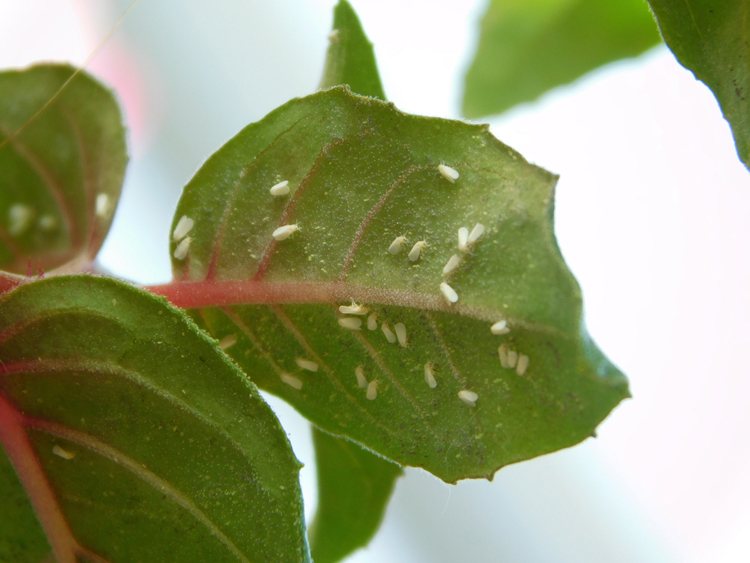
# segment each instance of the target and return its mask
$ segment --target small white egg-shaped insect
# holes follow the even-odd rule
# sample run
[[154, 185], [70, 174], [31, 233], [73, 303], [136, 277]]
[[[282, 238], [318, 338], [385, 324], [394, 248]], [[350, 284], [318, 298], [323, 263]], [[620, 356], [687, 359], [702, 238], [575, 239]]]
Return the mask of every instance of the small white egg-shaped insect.
[[389, 343], [393, 344], [397, 341], [397, 337], [396, 336], [390, 328], [387, 322], [384, 322], [381, 327], [381, 328]]
[[490, 328], [492, 334], [499, 335], [506, 334], [510, 332], [510, 330], [507, 326], [507, 320], [502, 320], [493, 324]]
[[70, 460], [74, 458], [76, 454], [64, 450], [61, 446], [55, 445], [52, 449], [52, 453], [66, 460]]
[[191, 241], [191, 237], [186, 237], [176, 246], [173, 256], [178, 260], [183, 260], [187, 256], [189, 249]]
[[458, 268], [460, 262], [460, 258], [455, 254], [450, 257], [450, 258], [444, 267], [442, 271], [443, 275], [447, 275], [451, 273]]
[[518, 354], [517, 352], [513, 350], [509, 350], [508, 353], [508, 367], [511, 368], [515, 368], [518, 360]]
[[220, 340], [218, 344], [221, 349], [225, 350], [236, 344], [237, 340], [236, 335], [230, 334]]
[[467, 227], [462, 227], [458, 229], [458, 249], [465, 253], [468, 249], [468, 243], [469, 231]]
[[54, 229], [57, 225], [57, 220], [55, 216], [51, 214], [44, 214], [40, 219], [38, 224], [40, 229], [44, 231], [50, 231]]
[[96, 216], [102, 219], [106, 217], [109, 213], [110, 207], [109, 196], [105, 193], [99, 193], [95, 200], [95, 212]]
[[363, 366], [359, 366], [355, 369], [355, 373], [357, 380], [359, 388], [364, 388], [368, 386], [368, 383], [364, 374], [363, 370]]
[[406, 240], [405, 236], [396, 237], [389, 247], [388, 252], [394, 255], [398, 254], [401, 250], [402, 245]]
[[377, 314], [373, 313], [368, 317], [367, 322], [367, 328], [372, 331], [377, 329]]
[[12, 236], [16, 237], [22, 234], [27, 230], [31, 223], [34, 215], [34, 210], [29, 206], [19, 203], [17, 203], [10, 206], [8, 210], [8, 233]]
[[348, 329], [355, 330], [361, 330], [362, 320], [358, 318], [346, 317], [344, 318], [339, 318], [338, 321], [341, 326]]
[[312, 361], [301, 358], [296, 358], [295, 362], [296, 362], [299, 367], [308, 371], [317, 372], [319, 367], [317, 363]]
[[451, 286], [444, 282], [442, 282], [439, 287], [446, 300], [449, 304], [453, 304], [457, 302], [459, 298], [458, 294], [455, 291]]
[[504, 345], [499, 346], [498, 351], [500, 361], [503, 368], [507, 368], [510, 367], [509, 363], [508, 352], [508, 348], [506, 344], [502, 344]]
[[453, 183], [459, 178], [459, 173], [455, 169], [451, 167], [446, 165], [440, 164], [438, 166], [438, 170], [442, 176], [450, 182]]
[[194, 226], [194, 220], [185, 215], [183, 215], [180, 219], [175, 227], [173, 234], [173, 240], [177, 242], [184, 238]]
[[467, 240], [468, 244], [473, 244], [483, 235], [485, 231], [485, 227], [481, 223], [477, 223], [472, 230], [469, 235]]
[[472, 407], [476, 406], [476, 402], [478, 398], [477, 393], [467, 390], [462, 390], [458, 392], [459, 398], [464, 402]]
[[282, 373], [279, 378], [285, 383], [298, 390], [302, 388], [303, 382], [298, 378], [288, 374]]
[[413, 262], [419, 260], [421, 253], [423, 249], [426, 245], [426, 241], [422, 240], [415, 243], [408, 255], [409, 260]]
[[396, 334], [399, 342], [402, 347], [408, 347], [406, 327], [405, 327], [404, 323], [396, 323], [395, 328]]
[[276, 184], [270, 188], [270, 194], [274, 196], [282, 196], [287, 195], [290, 191], [288, 184], [289, 182], [286, 180]]
[[284, 240], [299, 229], [298, 224], [291, 224], [289, 225], [285, 225], [276, 229], [272, 234], [273, 238], [278, 241]]
[[517, 374], [520, 376], [524, 375], [529, 365], [529, 356], [522, 354], [520, 354], [518, 360], [516, 367]]
[[429, 387], [434, 389], [437, 385], [435, 378], [432, 364], [429, 362], [424, 365], [425, 381]]
[[366, 398], [369, 400], [373, 400], [377, 398], [377, 393], [378, 381], [374, 380], [368, 384], [366, 394]]
[[344, 314], [359, 315], [364, 315], [369, 311], [369, 307], [357, 304], [353, 299], [350, 306], [340, 306], [339, 311]]

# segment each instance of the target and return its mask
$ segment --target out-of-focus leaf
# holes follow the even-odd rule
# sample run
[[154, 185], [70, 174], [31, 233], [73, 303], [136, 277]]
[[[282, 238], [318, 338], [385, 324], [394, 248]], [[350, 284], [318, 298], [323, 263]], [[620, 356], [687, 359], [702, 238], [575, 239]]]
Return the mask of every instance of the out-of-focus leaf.
[[112, 93], [83, 71], [66, 83], [77, 70], [71, 66], [50, 64], [0, 73], [0, 268], [25, 274], [30, 259], [35, 271], [38, 265], [47, 270], [64, 266], [67, 271], [79, 270], [91, 262], [96, 255], [109, 229], [119, 197], [127, 160], [125, 134], [119, 107]]
[[329, 36], [329, 46], [323, 76], [321, 83], [321, 88], [327, 88], [338, 85], [348, 84], [352, 91], [362, 95], [386, 100], [376, 63], [373, 46], [365, 34], [358, 16], [347, 0], [340, 0], [334, 10], [333, 30]]
[[[286, 399], [322, 430], [350, 439], [402, 465], [422, 467], [448, 482], [471, 477], [491, 477], [499, 467], [581, 442], [628, 392], [626, 378], [597, 351], [582, 325], [580, 290], [558, 251], [551, 225], [556, 177], [530, 164], [479, 125], [403, 114], [385, 102], [352, 94], [345, 88], [334, 88], [288, 103], [238, 134], [208, 160], [186, 187], [177, 208], [173, 229], [186, 217], [195, 222], [186, 239], [172, 242], [174, 283], [150, 289], [190, 309], [258, 386]], [[465, 253], [457, 248], [456, 230], [482, 223], [487, 230]], [[499, 345], [531, 359], [525, 373], [501, 366]], [[370, 308], [378, 329], [367, 330], [367, 318], [342, 314], [338, 308], [353, 299]], [[389, 342], [382, 328], [386, 322], [392, 332], [403, 322], [407, 346]], [[367, 382], [377, 382], [377, 398], [370, 400], [354, 374], [359, 365]], [[459, 302], [450, 306], [440, 292], [444, 281], [456, 290]], [[279, 242], [271, 235], [281, 226], [294, 224], [300, 229]], [[427, 244], [417, 262], [407, 258], [414, 243], [424, 240]], [[461, 175], [453, 184], [438, 171], [443, 162]], [[446, 277], [441, 272], [452, 255], [460, 256], [460, 266]], [[274, 197], [268, 189], [287, 180], [292, 193]], [[437, 386], [431, 389], [424, 379], [426, 363], [433, 365]], [[489, 327], [504, 318], [510, 333], [495, 336]], [[399, 254], [387, 251], [396, 237], [407, 238]], [[465, 390], [479, 394], [474, 407], [458, 395]], [[310, 360], [319, 366], [316, 373], [305, 369], [296, 360]], [[364, 320], [360, 331], [342, 327], [355, 318]]]
[[519, 103], [531, 101], [554, 87], [569, 83], [601, 65], [620, 59], [638, 55], [660, 42], [657, 28], [645, 0], [493, 0], [482, 20], [478, 50], [466, 76], [463, 112], [467, 117], [473, 118], [502, 112]]
[[318, 507], [315, 518], [309, 532], [312, 553], [315, 563], [335, 563], [369, 542], [379, 527], [396, 480], [403, 472], [400, 467], [374, 454], [347, 440], [332, 436], [313, 428], [313, 442], [315, 447], [318, 484]]
[[[59, 563], [70, 563], [80, 558], [108, 562], [174, 561], [187, 562], [309, 561], [298, 481], [299, 465], [277, 420], [251, 383], [183, 313], [165, 304], [163, 300], [113, 280], [87, 276], [59, 277], [23, 285], [0, 298], [0, 441], [21, 480]], [[26, 522], [20, 518], [0, 528], [0, 545], [20, 537]], [[23, 561], [41, 549], [37, 536], [13, 547]]]
[[731, 125], [739, 157], [750, 169], [750, 104], [747, 99], [750, 94], [750, 50], [748, 26], [750, 19], [750, 3], [745, 0], [649, 0], [665, 41], [681, 64], [690, 70], [712, 90], [720, 105], [724, 116]]

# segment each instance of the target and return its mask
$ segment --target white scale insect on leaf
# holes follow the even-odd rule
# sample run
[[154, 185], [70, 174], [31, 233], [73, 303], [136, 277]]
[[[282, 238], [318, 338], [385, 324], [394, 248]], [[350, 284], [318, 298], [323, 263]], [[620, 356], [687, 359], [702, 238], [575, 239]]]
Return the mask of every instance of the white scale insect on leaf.
[[57, 225], [57, 220], [55, 216], [51, 214], [46, 214], [41, 217], [38, 223], [40, 229], [44, 231], [50, 231], [54, 229]]
[[376, 330], [378, 325], [377, 324], [377, 314], [373, 313], [368, 317], [367, 322], [367, 328], [372, 331]]
[[272, 233], [273, 238], [278, 241], [286, 240], [290, 235], [299, 230], [298, 224], [291, 224], [289, 225], [285, 225], [278, 228]]
[[76, 454], [64, 450], [61, 446], [55, 445], [52, 449], [52, 453], [66, 460], [70, 460], [74, 458]]
[[101, 219], [107, 218], [110, 208], [109, 196], [105, 193], [99, 193], [96, 198], [95, 203], [95, 215]]
[[406, 240], [405, 236], [396, 237], [389, 247], [388, 252], [394, 255], [398, 254], [401, 250], [402, 245]]
[[274, 196], [283, 196], [289, 194], [290, 190], [288, 184], [289, 182], [285, 180], [276, 184], [270, 188], [270, 194]]
[[475, 407], [479, 396], [475, 392], [467, 390], [462, 390], [458, 392], [458, 397], [464, 402], [470, 406]]
[[308, 371], [317, 372], [319, 367], [317, 363], [312, 361], [301, 358], [296, 358], [295, 362], [296, 362], [299, 367]]
[[439, 287], [448, 304], [453, 304], [458, 301], [459, 297], [455, 290], [451, 286], [444, 282], [442, 282]]
[[408, 255], [409, 261], [416, 262], [420, 257], [421, 253], [423, 249], [426, 245], [426, 241], [422, 240], [415, 243]]
[[508, 352], [508, 345], [504, 344], [498, 347], [498, 353], [502, 368], [506, 368], [510, 367], [509, 363]]
[[357, 380], [359, 388], [364, 388], [368, 386], [368, 383], [363, 371], [363, 366], [359, 366], [355, 369], [355, 373]]
[[443, 275], [447, 275], [451, 273], [458, 268], [460, 263], [460, 259], [457, 254], [453, 254], [444, 267], [442, 271]]
[[378, 381], [374, 380], [368, 384], [366, 394], [366, 398], [369, 400], [373, 400], [377, 398], [377, 393]]
[[298, 390], [302, 389], [303, 382], [298, 378], [288, 374], [282, 373], [279, 378], [285, 383]]
[[506, 334], [510, 332], [510, 330], [507, 326], [507, 320], [502, 320], [493, 324], [490, 328], [492, 334], [497, 335], [501, 335]]
[[399, 342], [402, 347], [408, 347], [406, 327], [405, 327], [404, 323], [396, 323], [395, 328], [396, 334]]
[[430, 388], [434, 389], [437, 385], [434, 375], [433, 365], [429, 362], [424, 365], [424, 369], [425, 381]]
[[359, 315], [364, 315], [369, 311], [369, 307], [355, 303], [355, 302], [352, 298], [351, 305], [347, 306], [340, 306], [339, 310], [342, 314]]
[[485, 231], [485, 227], [481, 223], [477, 223], [469, 234], [467, 242], [471, 245], [477, 242], [479, 238], [483, 235]]
[[397, 337], [396, 336], [390, 328], [387, 322], [384, 322], [381, 327], [382, 330], [389, 343], [393, 344], [397, 341]]
[[443, 177], [450, 182], [453, 183], [460, 177], [458, 171], [451, 167], [443, 164], [438, 165], [438, 170]]
[[362, 320], [358, 318], [347, 317], [343, 318], [339, 318], [338, 323], [343, 327], [352, 330], [361, 330]]
[[467, 227], [462, 227], [458, 229], [458, 247], [460, 251], [465, 252], [468, 250], [468, 243], [469, 231]]
[[513, 350], [509, 350], [508, 353], [508, 367], [511, 368], [515, 368], [518, 360], [518, 354], [517, 352]]
[[236, 335], [230, 334], [220, 340], [219, 345], [220, 349], [225, 350], [236, 344], [237, 340]]
[[529, 365], [529, 356], [522, 354], [520, 354], [518, 360], [516, 367], [517, 374], [520, 376], [524, 375]]
[[183, 260], [187, 256], [189, 249], [191, 241], [191, 237], [186, 237], [178, 244], [174, 252], [174, 257], [178, 260]]
[[8, 210], [8, 233], [12, 236], [16, 237], [24, 233], [30, 225], [34, 215], [33, 209], [25, 204], [18, 203], [12, 205]]
[[173, 239], [176, 243], [186, 236], [194, 226], [194, 220], [185, 215], [183, 215], [180, 219], [175, 227], [173, 234]]

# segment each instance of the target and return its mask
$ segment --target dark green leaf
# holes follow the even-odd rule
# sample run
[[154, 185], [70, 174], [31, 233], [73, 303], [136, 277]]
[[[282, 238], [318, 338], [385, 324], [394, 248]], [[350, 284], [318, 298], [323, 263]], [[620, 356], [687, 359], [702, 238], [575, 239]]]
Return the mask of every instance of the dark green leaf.
[[30, 259], [35, 271], [39, 264], [45, 271], [65, 265], [67, 271], [76, 271], [89, 264], [96, 255], [109, 229], [119, 197], [127, 160], [125, 134], [119, 107], [112, 93], [83, 71], [66, 83], [76, 70], [69, 65], [40, 65], [21, 71], [0, 72], [0, 206], [0, 268], [25, 273]]
[[463, 104], [463, 115], [473, 118], [502, 112], [517, 104], [534, 100], [551, 88], [571, 82], [597, 67], [622, 58], [636, 56], [660, 42], [657, 28], [644, 0], [493, 0], [482, 20], [479, 47], [466, 77], [466, 87]]
[[[67, 563], [96, 554], [110, 562], [173, 561], [308, 561], [298, 477], [299, 465], [277, 420], [250, 382], [183, 313], [165, 304], [163, 300], [113, 280], [87, 276], [55, 277], [21, 286], [0, 298], [0, 440], [27, 492], [59, 562]], [[20, 536], [20, 521], [0, 529], [3, 543]], [[38, 552], [39, 542], [35, 540], [28, 546], [14, 545], [24, 558]]]
[[682, 65], [690, 70], [711, 89], [718, 100], [725, 118], [730, 123], [740, 159], [750, 168], [750, 104], [747, 99], [750, 92], [750, 48], [747, 23], [750, 19], [750, 3], [744, 0], [649, 0], [665, 41]]
[[333, 29], [329, 37], [330, 41], [323, 76], [321, 83], [321, 88], [327, 88], [338, 85], [348, 84], [353, 91], [361, 95], [378, 98], [382, 100], [386, 99], [381, 82], [376, 62], [372, 43], [367, 38], [357, 15], [347, 0], [340, 0], [334, 11]]
[[396, 480], [403, 472], [399, 466], [369, 452], [348, 440], [332, 436], [313, 428], [313, 440], [315, 448], [319, 496], [316, 517], [309, 531], [312, 554], [315, 563], [333, 563], [339, 561], [357, 549], [366, 545], [374, 535], [380, 524]]
[[[186, 187], [177, 208], [173, 228], [184, 215], [195, 220], [185, 258], [173, 260], [175, 283], [153, 289], [184, 308], [201, 308], [195, 315], [258, 385], [284, 398], [324, 431], [349, 438], [401, 465], [420, 466], [449, 482], [468, 477], [491, 477], [499, 467], [581, 442], [628, 392], [625, 378], [599, 354], [582, 327], [580, 290], [558, 251], [551, 224], [556, 177], [530, 164], [480, 126], [403, 114], [384, 102], [351, 94], [346, 88], [335, 88], [290, 102], [244, 130], [211, 157]], [[377, 314], [378, 330], [349, 330], [339, 325], [339, 310], [352, 298]], [[501, 343], [531, 359], [525, 375], [501, 367], [497, 349]], [[468, 252], [457, 250], [457, 228], [478, 223], [488, 230]], [[405, 323], [409, 347], [389, 343], [380, 326]], [[378, 380], [377, 400], [368, 400], [354, 373], [360, 365], [368, 382]], [[438, 288], [445, 279], [459, 293], [459, 303], [449, 306]], [[283, 241], [273, 240], [272, 232], [286, 224], [299, 224], [299, 230]], [[452, 184], [437, 171], [442, 162], [457, 169], [461, 177]], [[428, 241], [421, 258], [415, 263], [406, 258], [414, 242]], [[461, 256], [460, 266], [447, 278], [440, 273], [453, 253]], [[292, 194], [274, 198], [268, 188], [288, 179]], [[433, 363], [438, 387], [427, 387], [423, 366]], [[480, 395], [475, 407], [465, 404], [457, 394], [467, 389]], [[405, 236], [408, 242], [397, 256], [387, 251], [395, 237]], [[489, 326], [507, 318], [510, 334], [493, 335]], [[298, 366], [296, 359], [313, 360], [320, 368], [315, 374]]]

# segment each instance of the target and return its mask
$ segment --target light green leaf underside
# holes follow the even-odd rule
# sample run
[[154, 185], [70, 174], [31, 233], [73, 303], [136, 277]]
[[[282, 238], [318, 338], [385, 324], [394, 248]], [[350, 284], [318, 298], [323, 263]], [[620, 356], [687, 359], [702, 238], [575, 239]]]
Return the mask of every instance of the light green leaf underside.
[[[23, 286], [0, 299], [0, 397], [13, 405], [77, 544], [111, 562], [162, 561], [309, 561], [298, 481], [299, 465], [277, 420], [250, 382], [187, 317], [158, 298], [114, 280], [84, 276], [51, 278]], [[56, 445], [75, 457], [66, 460], [52, 452]], [[9, 442], [3, 442], [9, 454], [24, 455]], [[12, 527], [0, 529], [1, 536], [17, 533]], [[7, 424], [0, 434], [13, 435]], [[32, 501], [45, 496], [31, 491]]]
[[747, 99], [750, 92], [750, 47], [748, 40], [750, 25], [750, 3], [744, 0], [649, 0], [665, 41], [681, 64], [690, 70], [712, 90], [720, 105], [724, 116], [731, 125], [739, 157], [750, 169], [750, 104]]
[[369, 542], [379, 527], [396, 479], [404, 473], [400, 467], [363, 449], [350, 441], [332, 436], [313, 427], [313, 442], [315, 447], [318, 482], [318, 507], [314, 521], [309, 530], [311, 549], [315, 563], [335, 563]]
[[[626, 379], [594, 351], [581, 327], [580, 290], [562, 261], [551, 229], [554, 176], [529, 164], [480, 126], [402, 114], [388, 104], [335, 88], [284, 105], [258, 123], [249, 126], [212, 156], [186, 187], [177, 209], [174, 225], [184, 214], [195, 220], [188, 257], [172, 261], [176, 283], [161, 290], [181, 306], [194, 307], [221, 303], [233, 306], [200, 309], [193, 317], [218, 338], [237, 339], [227, 350], [257, 385], [283, 397], [324, 431], [345, 436], [402, 465], [420, 466], [449, 482], [468, 477], [491, 476], [501, 466], [581, 442], [627, 393]], [[354, 331], [339, 327], [337, 307], [351, 298], [363, 301], [378, 315], [378, 330]], [[453, 253], [462, 255], [461, 265], [448, 280], [461, 297], [457, 305], [449, 306], [440, 294], [441, 270]], [[497, 347], [503, 343], [532, 359], [524, 377], [500, 366]], [[488, 230], [469, 253], [456, 250], [457, 228], [482, 222]], [[406, 324], [408, 348], [389, 343], [380, 328], [382, 322]], [[357, 384], [354, 369], [361, 365], [368, 381], [379, 381], [377, 400], [368, 400]], [[279, 224], [298, 223], [301, 230], [276, 243], [270, 236]], [[270, 186], [287, 179], [293, 193], [281, 198], [269, 195]], [[417, 240], [428, 241], [422, 258], [412, 263], [406, 255]], [[431, 390], [424, 381], [424, 363], [434, 363], [438, 387]], [[490, 333], [491, 323], [506, 317], [511, 333], [500, 337]], [[441, 162], [461, 172], [454, 185], [437, 172]], [[479, 394], [476, 408], [463, 403], [456, 393], [469, 389]], [[386, 251], [395, 237], [406, 236], [405, 249], [395, 256]], [[297, 367], [296, 358], [310, 359], [321, 366], [316, 374]], [[281, 380], [288, 373], [304, 383], [299, 391]]]
[[329, 38], [330, 42], [320, 88], [327, 88], [339, 85], [348, 84], [353, 92], [366, 96], [378, 98], [382, 100], [386, 99], [376, 64], [373, 46], [365, 34], [358, 16], [347, 0], [340, 0], [334, 10], [333, 28]]
[[466, 76], [463, 112], [467, 117], [474, 118], [502, 112], [517, 104], [534, 100], [550, 89], [571, 82], [597, 67], [616, 60], [640, 54], [660, 42], [657, 28], [644, 0], [493, 0], [482, 20], [478, 50]]
[[109, 229], [119, 197], [127, 161], [125, 131], [117, 101], [112, 93], [83, 71], [74, 77], [47, 107], [27, 124], [28, 120], [50, 101], [76, 70], [67, 65], [39, 65], [20, 71], [0, 72], [0, 217], [0, 269], [26, 273], [29, 258], [35, 270], [39, 264], [46, 271], [75, 260], [78, 268], [89, 263], [96, 255]]

